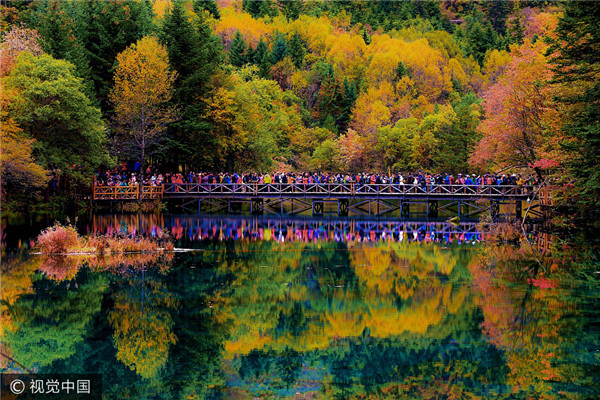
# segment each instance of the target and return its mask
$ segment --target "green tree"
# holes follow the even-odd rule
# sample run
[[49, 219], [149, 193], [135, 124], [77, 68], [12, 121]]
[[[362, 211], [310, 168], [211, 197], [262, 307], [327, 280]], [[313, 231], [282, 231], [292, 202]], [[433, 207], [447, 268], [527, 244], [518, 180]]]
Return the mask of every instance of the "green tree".
[[298, 33], [299, 32], [294, 32], [289, 42], [289, 55], [297, 68], [300, 68], [306, 54], [306, 44], [302, 38]]
[[277, 15], [277, 8], [272, 0], [242, 0], [242, 8], [249, 13], [255, 18], [260, 18], [265, 16], [269, 16], [273, 17]]
[[272, 53], [272, 63], [275, 64], [281, 61], [285, 58], [288, 53], [288, 47], [285, 39], [282, 34], [277, 34]]
[[312, 167], [317, 170], [332, 171], [337, 171], [338, 169], [337, 165], [338, 151], [336, 144], [331, 140], [329, 139], [324, 141], [321, 145], [314, 150], [313, 155], [311, 161]]
[[467, 42], [467, 55], [471, 55], [482, 66], [486, 52], [490, 49], [496, 48], [498, 45], [498, 37], [489, 22], [485, 24], [473, 19], [468, 25], [466, 38]]
[[82, 39], [89, 61], [89, 65], [96, 95], [104, 111], [109, 110], [108, 95], [112, 82], [116, 56], [123, 51], [130, 45], [145, 36], [151, 33], [153, 16], [151, 3], [145, 1], [119, 0], [110, 0], [108, 1], [100, 1], [78, 2], [82, 10], [81, 26], [80, 30]]
[[371, 38], [368, 33], [366, 29], [363, 29], [362, 36], [363, 40], [366, 45], [369, 45], [371, 42]]
[[194, 13], [198, 14], [203, 11], [207, 11], [216, 19], [220, 19], [220, 12], [218, 6], [214, 0], [194, 0], [193, 5]]
[[300, 14], [302, 14], [304, 9], [304, 1], [300, 0], [277, 0], [277, 4], [281, 13], [285, 16], [288, 21], [295, 20], [299, 18]]
[[508, 31], [508, 35], [510, 39], [510, 42], [517, 44], [522, 44], [524, 39], [524, 30], [523, 26], [524, 22], [523, 20], [524, 18], [519, 3], [515, 2], [513, 5], [513, 12], [514, 16], [509, 24]]
[[557, 30], [558, 40], [548, 49], [548, 54], [557, 54], [552, 60], [555, 73], [555, 82], [566, 86], [559, 97], [568, 107], [568, 122], [562, 127], [567, 136], [573, 139], [564, 145], [571, 159], [568, 165], [576, 179], [576, 188], [584, 206], [591, 206], [596, 213], [600, 210], [600, 176], [597, 169], [600, 164], [600, 85], [600, 18], [600, 2], [573, 2], [567, 3], [564, 16], [560, 19]]
[[480, 136], [476, 129], [481, 119], [482, 114], [480, 105], [481, 101], [474, 93], [470, 92], [452, 103], [454, 115], [451, 115], [451, 125], [437, 131], [436, 136], [440, 141], [437, 152], [434, 157], [435, 164], [435, 168], [438, 172], [459, 174], [458, 173], [469, 169], [468, 159], [473, 150], [474, 145]]
[[349, 82], [345, 76], [343, 84], [343, 98], [341, 104], [342, 109], [341, 112], [341, 116], [338, 122], [340, 132], [345, 132], [349, 124], [355, 102], [358, 97], [358, 92], [354, 83], [355, 82]]
[[15, 94], [7, 114], [23, 129], [25, 134], [36, 140], [33, 145], [33, 155], [47, 168], [60, 170], [79, 179], [91, 178], [93, 172], [99, 165], [110, 162], [105, 146], [106, 139], [105, 129], [100, 110], [92, 105], [90, 99], [85, 95], [82, 80], [75, 76], [75, 66], [67, 61], [55, 59], [48, 55], [33, 56], [25, 51], [19, 56], [11, 73], [5, 80], [5, 90], [12, 90]]
[[500, 35], [504, 36], [506, 33], [506, 23], [511, 6], [510, 2], [502, 1], [490, 1], [488, 2], [483, 2], [482, 5], [487, 18], [491, 23], [495, 31]]
[[84, 79], [86, 95], [92, 99], [97, 100], [92, 79], [92, 71], [84, 45], [86, 31], [82, 28], [86, 25], [79, 22], [84, 18], [80, 2], [64, 2], [52, 0], [54, 1], [39, 1], [33, 2], [25, 15], [29, 25], [37, 30], [41, 38], [41, 44], [44, 51], [57, 59], [67, 60], [76, 66], [77, 75]]
[[229, 50], [229, 61], [233, 66], [237, 67], [241, 67], [247, 63], [247, 53], [246, 55], [247, 48], [244, 39], [243, 35], [238, 30], [234, 35]]
[[270, 61], [271, 57], [267, 46], [261, 36], [253, 55], [253, 60], [254, 64], [258, 65], [259, 69], [259, 76], [262, 78], [268, 78], [270, 74], [271, 63]]
[[166, 45], [171, 67], [178, 73], [175, 85], [174, 102], [181, 106], [180, 120], [171, 125], [171, 152], [169, 156], [170, 162], [177, 164], [186, 163], [200, 167], [211, 167], [204, 155], [210, 153], [218, 144], [211, 133], [212, 126], [204, 117], [206, 113], [206, 104], [205, 99], [209, 98], [212, 91], [211, 78], [218, 70], [222, 61], [222, 52], [220, 43], [212, 33], [210, 28], [204, 19], [200, 16], [191, 21], [181, 1], [175, 1], [169, 13], [165, 16], [161, 31], [161, 42]]

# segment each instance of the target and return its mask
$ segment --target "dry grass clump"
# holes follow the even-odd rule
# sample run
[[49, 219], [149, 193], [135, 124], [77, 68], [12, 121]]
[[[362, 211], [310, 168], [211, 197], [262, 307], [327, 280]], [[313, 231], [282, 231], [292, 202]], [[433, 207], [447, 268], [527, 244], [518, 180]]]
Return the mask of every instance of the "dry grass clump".
[[74, 248], [80, 247], [80, 237], [75, 228], [71, 224], [65, 226], [57, 222], [54, 226], [48, 228], [41, 232], [37, 239], [37, 243], [42, 253], [53, 254], [60, 254], [69, 252]]
[[149, 238], [116, 233], [111, 235], [94, 235], [82, 237], [78, 234], [75, 228], [70, 224], [65, 226], [57, 222], [55, 225], [43, 231], [38, 237], [37, 241], [40, 251], [44, 254], [94, 254], [98, 255], [128, 253], [148, 253], [168, 251], [174, 250], [174, 246], [168, 235], [161, 238]]

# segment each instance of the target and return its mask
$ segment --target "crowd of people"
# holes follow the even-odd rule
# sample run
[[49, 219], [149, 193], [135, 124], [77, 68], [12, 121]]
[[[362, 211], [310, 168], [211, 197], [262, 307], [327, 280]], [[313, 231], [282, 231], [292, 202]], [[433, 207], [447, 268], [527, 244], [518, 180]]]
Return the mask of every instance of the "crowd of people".
[[442, 174], [433, 174], [424, 172], [387, 174], [371, 173], [346, 174], [321, 172], [317, 173], [308, 172], [300, 173], [289, 172], [259, 173], [233, 173], [189, 172], [185, 174], [179, 173], [158, 173], [149, 169], [144, 173], [114, 170], [98, 173], [96, 179], [96, 185], [121, 186], [139, 185], [142, 180], [144, 185], [159, 186], [165, 183], [179, 184], [192, 183], [208, 185], [221, 184], [237, 185], [252, 184], [276, 184], [280, 185], [291, 184], [330, 184], [353, 183], [359, 188], [364, 185], [382, 185], [386, 184], [411, 185], [422, 187], [429, 187], [437, 185], [492, 186], [513, 185], [528, 186], [537, 184], [535, 177], [525, 177], [514, 174], [485, 174], [481, 175], [460, 173], [456, 175], [448, 173]]

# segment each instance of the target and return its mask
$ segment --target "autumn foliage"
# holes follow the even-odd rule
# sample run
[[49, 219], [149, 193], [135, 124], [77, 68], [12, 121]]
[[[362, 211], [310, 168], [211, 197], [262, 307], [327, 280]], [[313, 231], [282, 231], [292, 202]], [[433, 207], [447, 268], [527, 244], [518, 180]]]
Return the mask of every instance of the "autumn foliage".
[[153, 239], [122, 234], [116, 232], [109, 235], [91, 235], [81, 237], [77, 232], [76, 228], [69, 224], [64, 225], [57, 222], [54, 226], [48, 228], [41, 232], [37, 239], [37, 244], [42, 254], [92, 254], [103, 255], [125, 253], [140, 253], [170, 251], [174, 248], [168, 237]]
[[144, 37], [116, 57], [117, 66], [115, 72], [115, 84], [108, 98], [114, 103], [115, 121], [120, 128], [126, 142], [136, 150], [135, 154], [143, 165], [149, 148], [159, 141], [168, 124], [176, 119], [175, 108], [168, 103], [172, 96], [173, 84], [175, 80], [176, 74], [170, 70], [168, 56], [165, 48], [155, 37]]

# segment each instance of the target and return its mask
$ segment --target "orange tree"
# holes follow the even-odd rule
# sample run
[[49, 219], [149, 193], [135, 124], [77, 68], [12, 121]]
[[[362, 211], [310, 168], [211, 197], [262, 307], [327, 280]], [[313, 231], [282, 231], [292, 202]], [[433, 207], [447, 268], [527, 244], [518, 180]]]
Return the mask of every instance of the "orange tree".
[[115, 72], [115, 83], [108, 97], [115, 107], [115, 114], [114, 121], [121, 136], [122, 142], [139, 160], [142, 166], [150, 150], [162, 139], [162, 135], [168, 124], [176, 119], [176, 112], [174, 107], [168, 103], [172, 96], [172, 89], [176, 74], [169, 69], [169, 61], [166, 49], [153, 37], [144, 37], [117, 56], [117, 66]]

